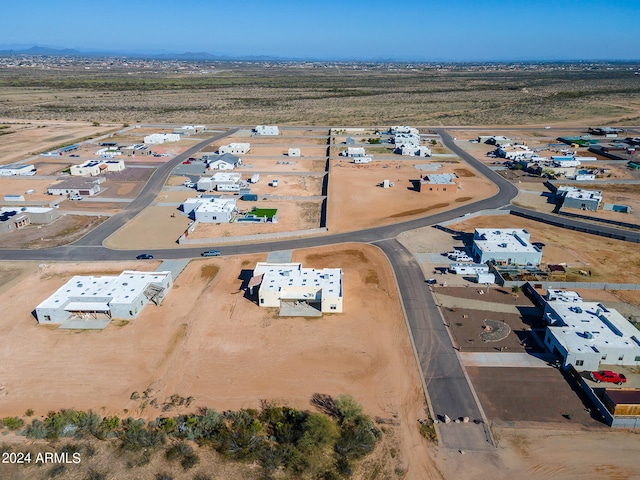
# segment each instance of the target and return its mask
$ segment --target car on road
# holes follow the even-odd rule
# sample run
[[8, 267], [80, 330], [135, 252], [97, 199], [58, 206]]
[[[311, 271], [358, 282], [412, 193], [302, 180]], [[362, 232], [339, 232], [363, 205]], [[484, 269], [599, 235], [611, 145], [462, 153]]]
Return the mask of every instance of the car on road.
[[599, 371], [594, 371], [590, 373], [590, 376], [593, 381], [597, 383], [605, 382], [608, 383], [615, 383], [621, 385], [627, 381], [626, 376], [623, 374], [618, 373], [608, 370], [601, 370]]
[[146, 253], [144, 253], [137, 256], [136, 259], [141, 260], [147, 260], [155, 258], [153, 256], [153, 255]]
[[218, 250], [212, 249], [213, 250], [208, 250], [201, 253], [201, 256], [207, 257], [208, 256], [218, 256], [222, 253]]

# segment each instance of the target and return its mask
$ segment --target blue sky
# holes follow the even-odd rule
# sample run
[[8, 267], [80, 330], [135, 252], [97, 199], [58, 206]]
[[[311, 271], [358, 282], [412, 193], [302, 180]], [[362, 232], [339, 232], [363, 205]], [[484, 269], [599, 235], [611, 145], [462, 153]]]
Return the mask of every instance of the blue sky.
[[640, 59], [640, 0], [461, 0], [349, 1], [327, 0], [323, 1], [193, 0], [188, 1], [106, 0], [95, 2], [72, 0], [24, 0], [3, 2], [0, 45], [41, 45], [70, 48], [140, 52], [205, 52], [229, 56], [262, 55], [296, 58], [362, 60], [379, 59], [457, 61], [620, 59]]

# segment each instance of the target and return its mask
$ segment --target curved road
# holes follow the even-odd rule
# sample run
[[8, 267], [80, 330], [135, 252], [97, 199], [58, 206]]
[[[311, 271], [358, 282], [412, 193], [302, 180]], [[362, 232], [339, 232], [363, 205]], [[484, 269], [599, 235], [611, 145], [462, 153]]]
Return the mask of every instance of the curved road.
[[[395, 238], [402, 232], [435, 224], [481, 210], [499, 208], [509, 205], [518, 192], [515, 186], [456, 145], [451, 136], [444, 130], [438, 128], [437, 132], [446, 146], [495, 184], [499, 192], [492, 197], [445, 212], [401, 223], [358, 231], [265, 243], [219, 246], [223, 255], [232, 255], [302, 248], [348, 242], [374, 243], [385, 252], [393, 268], [398, 284], [416, 352], [434, 414], [447, 415], [451, 418], [465, 417], [482, 420], [484, 416], [452, 344], [431, 292], [424, 283], [425, 278], [415, 257]], [[0, 259], [13, 260], [59, 260], [88, 261], [132, 259], [136, 253], [129, 250], [111, 250], [101, 245], [104, 240], [140, 212], [156, 198], [170, 173], [175, 166], [207, 145], [236, 132], [236, 128], [201, 142], [157, 169], [151, 177], [138, 197], [120, 212], [71, 245], [42, 250], [0, 250]], [[482, 449], [489, 446], [490, 434], [483, 430], [446, 430], [440, 429], [442, 444], [451, 448]], [[198, 257], [204, 247], [148, 250], [156, 257], [169, 259]], [[569, 219], [553, 217], [554, 221], [584, 231], [594, 231], [611, 236], [616, 233], [630, 234], [629, 232], [608, 227], [601, 227]], [[550, 223], [545, 214], [518, 208], [521, 214]]]

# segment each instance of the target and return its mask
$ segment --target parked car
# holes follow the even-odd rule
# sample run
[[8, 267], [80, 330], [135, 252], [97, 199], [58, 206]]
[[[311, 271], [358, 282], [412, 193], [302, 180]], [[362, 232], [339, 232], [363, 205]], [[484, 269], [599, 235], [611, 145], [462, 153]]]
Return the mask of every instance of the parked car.
[[218, 250], [212, 249], [213, 250], [208, 250], [201, 253], [201, 256], [207, 257], [208, 256], [218, 256], [222, 253]]
[[136, 259], [141, 260], [147, 260], [155, 258], [153, 256], [153, 255], [146, 253], [144, 253], [137, 256]]
[[605, 382], [610, 383], [615, 383], [621, 385], [627, 381], [627, 380], [624, 374], [620, 374], [609, 370], [602, 370], [598, 371], [595, 371], [590, 374], [591, 379], [597, 383]]
[[435, 278], [431, 278], [426, 280], [426, 283], [430, 285], [434, 285], [437, 284], [437, 280]]

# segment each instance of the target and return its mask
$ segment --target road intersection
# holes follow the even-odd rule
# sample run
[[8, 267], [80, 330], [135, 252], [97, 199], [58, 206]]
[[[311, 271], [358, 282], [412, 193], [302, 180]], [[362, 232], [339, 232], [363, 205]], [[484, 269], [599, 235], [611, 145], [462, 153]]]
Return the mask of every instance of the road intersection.
[[[350, 232], [261, 243], [218, 246], [223, 256], [296, 249], [351, 242], [370, 243], [379, 247], [387, 256], [393, 268], [403, 305], [416, 359], [423, 376], [426, 396], [433, 414], [441, 418], [447, 417], [452, 419], [467, 418], [472, 421], [468, 424], [440, 425], [438, 431], [442, 445], [449, 448], [482, 450], [493, 447], [493, 441], [480, 405], [453, 345], [433, 296], [426, 283], [420, 266], [415, 257], [395, 239], [402, 232], [432, 225], [481, 210], [507, 207], [519, 191], [515, 186], [459, 147], [445, 130], [437, 129], [444, 145], [496, 185], [499, 192], [490, 198], [434, 215], [391, 225]], [[151, 177], [138, 197], [87, 235], [70, 245], [40, 250], [0, 249], [0, 260], [79, 261], [132, 260], [140, 251], [113, 250], [103, 246], [104, 240], [124, 225], [155, 200], [174, 167], [211, 143], [237, 132], [238, 128], [234, 128], [199, 143], [158, 168]], [[640, 242], [640, 234], [608, 227], [601, 227], [574, 220], [546, 215], [565, 228], [580, 229], [611, 237]], [[155, 258], [170, 259], [199, 257], [203, 248], [182, 248], [148, 250]], [[550, 221], [544, 214], [520, 208], [520, 213], [541, 221]]]

